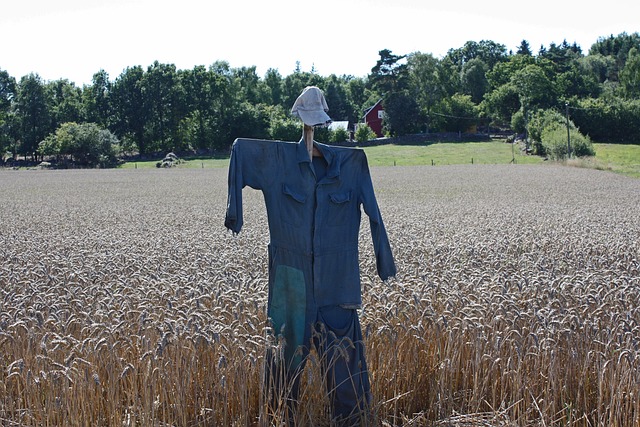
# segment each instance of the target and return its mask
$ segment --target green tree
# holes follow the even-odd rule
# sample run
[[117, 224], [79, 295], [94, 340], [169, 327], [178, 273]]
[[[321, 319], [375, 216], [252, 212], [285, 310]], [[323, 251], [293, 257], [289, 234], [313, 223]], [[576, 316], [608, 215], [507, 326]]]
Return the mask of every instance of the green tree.
[[453, 61], [450, 56], [446, 55], [440, 62], [440, 69], [441, 71], [438, 76], [439, 78], [440, 86], [444, 92], [443, 97], [451, 96], [462, 91], [462, 87], [460, 79], [460, 69]]
[[16, 83], [15, 79], [8, 74], [8, 72], [0, 69], [0, 114], [6, 114], [10, 111], [11, 105], [16, 93]]
[[277, 69], [270, 68], [267, 71], [264, 78], [264, 83], [266, 87], [266, 96], [262, 101], [270, 105], [281, 105], [282, 101], [283, 93], [283, 80], [280, 74]]
[[271, 113], [272, 108], [264, 104], [252, 104], [245, 101], [240, 103], [236, 111], [233, 116], [233, 120], [230, 124], [230, 134], [239, 137], [262, 139], [267, 139], [269, 136], [269, 132]]
[[390, 92], [386, 95], [383, 101], [385, 116], [383, 122], [386, 130], [390, 135], [398, 136], [416, 133], [420, 131], [421, 125], [421, 120], [420, 109], [416, 100], [407, 90]]
[[96, 123], [105, 128], [109, 125], [109, 120], [112, 116], [110, 101], [111, 84], [108, 73], [103, 70], [94, 74], [92, 80], [92, 84], [83, 88], [83, 103], [85, 110], [84, 115], [85, 121]]
[[181, 130], [186, 127], [190, 129], [188, 137], [183, 136], [191, 147], [198, 150], [209, 150], [223, 147], [230, 133], [230, 124], [226, 124], [226, 119], [234, 109], [233, 105], [236, 101], [229, 94], [232, 81], [228, 74], [225, 70], [214, 67], [207, 69], [203, 66], [196, 66], [194, 69], [183, 73], [181, 79], [186, 94], [188, 109], [188, 113], [181, 123]]
[[535, 108], [540, 108], [544, 109], [550, 107], [555, 102], [556, 98], [553, 88], [553, 84], [548, 77], [543, 68], [538, 65], [529, 65], [513, 74], [512, 81], [518, 93], [522, 107], [525, 109], [525, 113]]
[[520, 110], [521, 106], [517, 87], [512, 83], [506, 83], [486, 95], [480, 106], [483, 112], [499, 125], [507, 126], [511, 123], [513, 115]]
[[259, 102], [260, 94], [260, 79], [256, 72], [256, 66], [244, 67], [233, 69], [233, 74], [234, 80], [238, 83], [239, 87], [237, 92], [240, 102], [245, 101], [251, 104], [255, 104]]
[[349, 119], [354, 123], [358, 123], [363, 116], [364, 111], [376, 103], [380, 98], [379, 94], [368, 87], [368, 83], [366, 79], [367, 78], [355, 77], [349, 79], [346, 84], [347, 86], [348, 98], [353, 106], [353, 112], [354, 116]]
[[640, 98], [640, 50], [634, 47], [629, 50], [628, 58], [625, 65], [620, 74], [620, 81], [622, 92], [627, 98]]
[[383, 95], [393, 92], [402, 90], [406, 88], [408, 78], [407, 67], [407, 63], [401, 63], [402, 60], [406, 58], [406, 55], [394, 55], [389, 49], [382, 49], [379, 53], [380, 58], [372, 69], [369, 78], [369, 82], [374, 90]]
[[504, 45], [491, 41], [483, 40], [479, 42], [471, 41], [467, 41], [463, 47], [456, 49], [450, 49], [447, 53], [446, 57], [450, 59], [457, 67], [460, 72], [465, 64], [473, 59], [480, 59], [491, 69], [497, 64], [508, 59], [506, 47]]
[[482, 100], [489, 87], [488, 81], [486, 76], [488, 69], [487, 65], [480, 58], [474, 58], [465, 63], [462, 68], [461, 77], [462, 85], [465, 93], [471, 96], [472, 101], [478, 105]]
[[420, 109], [416, 99], [409, 91], [409, 81], [410, 83], [408, 64], [400, 62], [405, 59], [407, 55], [395, 55], [388, 49], [379, 51], [380, 58], [371, 70], [368, 81], [373, 90], [382, 95], [385, 114], [384, 125], [388, 133], [394, 135], [403, 135], [413, 133], [420, 129]]
[[324, 86], [324, 93], [329, 109], [329, 116], [335, 121], [357, 121], [357, 116], [354, 106], [349, 97], [348, 82], [348, 77], [342, 77], [340, 78], [335, 75], [330, 75], [325, 79]]
[[37, 154], [38, 144], [51, 132], [51, 116], [48, 107], [49, 103], [47, 97], [44, 83], [38, 74], [30, 74], [21, 78], [18, 87], [15, 105], [15, 115], [18, 128], [20, 143], [18, 149], [19, 154], [26, 156], [31, 156], [33, 160], [37, 160], [38, 152]]
[[147, 70], [142, 80], [142, 86], [144, 94], [144, 100], [147, 104], [148, 118], [146, 125], [146, 132], [151, 143], [154, 151], [180, 151], [184, 146], [178, 137], [179, 131], [179, 125], [183, 117], [183, 108], [182, 89], [179, 85], [175, 64], [161, 64], [156, 60]]
[[600, 54], [604, 56], [609, 56], [618, 57], [622, 59], [625, 59], [632, 47], [640, 48], [640, 33], [636, 32], [631, 34], [624, 32], [615, 36], [611, 35], [607, 37], [600, 37], [591, 47], [589, 51], [590, 55]]
[[532, 51], [531, 51], [529, 42], [526, 40], [522, 40], [522, 41], [516, 53], [517, 55], [532, 56], [533, 56]]
[[487, 80], [489, 84], [490, 90], [493, 90], [511, 82], [513, 77], [516, 72], [526, 67], [526, 66], [536, 64], [536, 60], [533, 56], [519, 55], [511, 55], [507, 61], [504, 61], [497, 64], [492, 69], [487, 71]]
[[11, 151], [12, 141], [11, 129], [13, 120], [12, 108], [12, 104], [16, 94], [16, 82], [14, 78], [9, 75], [6, 71], [0, 69], [0, 163], [4, 160], [4, 156], [7, 151]]
[[324, 90], [324, 79], [320, 76], [316, 74], [308, 72], [304, 72], [297, 70], [297, 71], [285, 77], [283, 84], [282, 99], [281, 107], [286, 111], [290, 111], [295, 102], [306, 86], [316, 86]]
[[598, 96], [602, 89], [594, 77], [594, 76], [589, 73], [582, 70], [577, 62], [564, 72], [558, 73], [555, 77], [554, 87], [559, 96], [565, 99], [576, 97], [582, 98], [592, 96]]
[[233, 70], [228, 68], [228, 64], [219, 62], [210, 67], [209, 72], [213, 73], [212, 77], [215, 81], [215, 86], [210, 87], [216, 92], [211, 97], [213, 103], [210, 108], [211, 119], [209, 123], [209, 129], [212, 135], [212, 139], [209, 143], [209, 149], [224, 149], [228, 148], [236, 137], [243, 136], [235, 133], [235, 117], [241, 114], [242, 108], [242, 100], [237, 94], [237, 86], [234, 81], [233, 76]]
[[567, 72], [578, 58], [582, 57], [582, 52], [580, 47], [575, 43], [571, 46], [565, 39], [562, 44], [558, 45], [551, 43], [548, 49], [540, 53], [538, 59], [546, 59], [552, 62], [556, 66], [555, 71], [561, 73]]
[[48, 99], [50, 103], [49, 108], [52, 120], [52, 128], [56, 128], [61, 124], [67, 122], [79, 122], [83, 120], [82, 90], [73, 83], [66, 79], [61, 79], [52, 82], [48, 82], [45, 86], [48, 93]]
[[450, 132], [465, 132], [472, 126], [478, 122], [478, 109], [469, 95], [456, 94], [451, 97], [446, 98], [441, 102], [440, 109], [443, 119], [443, 130]]
[[591, 54], [582, 58], [578, 59], [577, 63], [580, 68], [582, 74], [590, 77], [599, 84], [602, 84], [613, 79], [610, 73], [615, 67], [615, 60], [611, 57], [596, 53], [598, 54]]
[[441, 101], [445, 94], [445, 90], [442, 86], [440, 76], [442, 72], [439, 62], [432, 54], [423, 54], [418, 52], [408, 56], [409, 82], [409, 91], [415, 98], [422, 115], [426, 118], [426, 130], [428, 131], [430, 127], [429, 118], [435, 106]]
[[139, 153], [144, 154], [148, 153], [149, 142], [145, 130], [147, 121], [150, 114], [148, 109], [150, 104], [145, 101], [145, 94], [143, 88], [144, 69], [140, 66], [126, 68], [121, 75], [117, 78], [113, 84], [111, 92], [111, 98], [114, 114], [112, 119], [114, 131], [123, 139], [123, 142], [129, 141], [129, 145], [135, 145]]
[[616, 36], [602, 37], [597, 40], [591, 47], [589, 51], [589, 56], [599, 54], [605, 57], [611, 58], [612, 62], [608, 63], [609, 67], [607, 74], [610, 81], [615, 82], [619, 82], [619, 72], [624, 68], [629, 52], [633, 48], [640, 49], [640, 33], [636, 32], [631, 34], [624, 32]]

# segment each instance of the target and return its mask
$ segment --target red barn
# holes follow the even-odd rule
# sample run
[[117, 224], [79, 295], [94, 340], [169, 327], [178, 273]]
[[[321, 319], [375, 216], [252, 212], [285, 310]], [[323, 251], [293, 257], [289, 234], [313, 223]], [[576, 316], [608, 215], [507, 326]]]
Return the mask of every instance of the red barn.
[[382, 127], [382, 123], [384, 115], [384, 111], [382, 105], [382, 98], [377, 103], [365, 111], [364, 118], [364, 123], [370, 127], [375, 133], [379, 137], [383, 137]]

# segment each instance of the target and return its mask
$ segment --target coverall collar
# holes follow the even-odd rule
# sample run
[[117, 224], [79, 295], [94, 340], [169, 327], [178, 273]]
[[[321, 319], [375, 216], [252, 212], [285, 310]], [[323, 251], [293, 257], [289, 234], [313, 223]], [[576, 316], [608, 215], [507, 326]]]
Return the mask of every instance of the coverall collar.
[[[315, 146], [322, 154], [328, 165], [326, 178], [335, 178], [340, 176], [340, 162], [334, 161], [336, 155], [332, 147], [325, 144], [321, 144], [314, 141]], [[305, 143], [304, 139], [301, 139], [298, 144], [297, 151], [297, 158], [299, 163], [307, 162], [311, 162]]]

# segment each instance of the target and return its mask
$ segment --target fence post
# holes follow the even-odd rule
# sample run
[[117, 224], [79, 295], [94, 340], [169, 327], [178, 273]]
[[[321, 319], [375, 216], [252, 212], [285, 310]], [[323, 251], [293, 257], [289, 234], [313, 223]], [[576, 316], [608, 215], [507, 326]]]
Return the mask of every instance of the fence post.
[[570, 136], [569, 115], [569, 106], [568, 102], [565, 103], [566, 111], [566, 118], [567, 138], [567, 158], [568, 160], [571, 156], [571, 151]]

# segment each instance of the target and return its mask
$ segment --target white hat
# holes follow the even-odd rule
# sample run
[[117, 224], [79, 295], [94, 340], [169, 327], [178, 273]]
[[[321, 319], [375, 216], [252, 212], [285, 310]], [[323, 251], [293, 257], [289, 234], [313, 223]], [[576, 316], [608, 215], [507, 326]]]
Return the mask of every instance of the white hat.
[[303, 91], [299, 97], [296, 100], [291, 110], [292, 115], [299, 117], [307, 126], [326, 126], [333, 120], [327, 115], [328, 107], [322, 91], [318, 87], [312, 86], [308, 86]]

